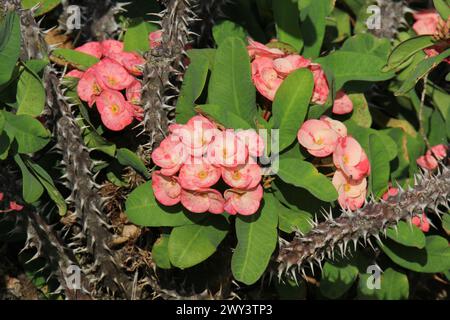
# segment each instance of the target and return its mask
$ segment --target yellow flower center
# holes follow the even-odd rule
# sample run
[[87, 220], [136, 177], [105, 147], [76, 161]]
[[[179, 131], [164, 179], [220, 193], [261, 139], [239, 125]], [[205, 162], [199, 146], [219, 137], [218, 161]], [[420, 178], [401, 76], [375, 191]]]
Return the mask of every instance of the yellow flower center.
[[346, 165], [347, 164], [349, 163], [349, 159], [347, 155], [344, 155], [343, 157], [343, 161]]
[[97, 83], [94, 83], [92, 89], [95, 95], [97, 95], [101, 93], [101, 89]]
[[322, 137], [318, 138], [316, 141], [315, 139], [316, 144], [320, 145], [324, 144], [322, 143], [324, 142]]
[[114, 113], [114, 114], [119, 112], [120, 110], [119, 106], [116, 104], [112, 104], [111, 107], [111, 112]]
[[118, 82], [112, 77], [108, 77], [108, 84], [112, 85], [113, 86]]
[[233, 172], [232, 177], [234, 180], [240, 180], [241, 178], [242, 177], [240, 172], [236, 170], [236, 171]]
[[198, 176], [198, 178], [202, 179], [202, 180], [206, 178], [207, 178], [208, 174], [206, 171], [203, 170], [199, 172], [197, 176]]
[[345, 192], [349, 192], [351, 189], [351, 185], [347, 183], [347, 184], [344, 185], [344, 190]]

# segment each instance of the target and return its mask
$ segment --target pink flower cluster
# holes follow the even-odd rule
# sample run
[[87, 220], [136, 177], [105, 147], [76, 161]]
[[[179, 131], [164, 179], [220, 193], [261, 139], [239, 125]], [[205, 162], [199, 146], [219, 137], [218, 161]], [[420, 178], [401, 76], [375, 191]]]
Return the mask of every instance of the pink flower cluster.
[[366, 197], [367, 190], [367, 182], [366, 178], [370, 173], [370, 165], [369, 160], [365, 152], [357, 140], [347, 134], [347, 128], [343, 123], [325, 116], [321, 116], [320, 120], [314, 119], [305, 121], [298, 133], [298, 141], [312, 155], [316, 157], [327, 157], [332, 155], [334, 164], [337, 169], [333, 177], [332, 183], [338, 191], [339, 197], [338, 199], [340, 206], [346, 209], [355, 210], [363, 205]]
[[[302, 68], [308, 68], [312, 71], [314, 79], [314, 88], [312, 102], [319, 105], [324, 105], [328, 98], [330, 90], [328, 82], [325, 73], [319, 64], [315, 63], [297, 54], [285, 54], [282, 50], [275, 48], [270, 48], [258, 42], [249, 39], [249, 45], [247, 49], [252, 61], [251, 65], [252, 73], [252, 79], [258, 91], [265, 97], [273, 102], [277, 91], [286, 77], [295, 70]], [[332, 111], [336, 114], [346, 114], [352, 112], [353, 108], [353, 104], [349, 97], [341, 89], [337, 94]]]
[[416, 162], [422, 168], [428, 170], [433, 170], [437, 168], [439, 164], [438, 161], [441, 160], [445, 159], [447, 156], [448, 151], [448, 147], [442, 144], [432, 147], [431, 149], [427, 151], [425, 155], [418, 158]]
[[[171, 206], [181, 203], [189, 211], [195, 213], [206, 213], [221, 214], [226, 212], [232, 215], [240, 214], [245, 215], [252, 215], [258, 211], [263, 195], [263, 189], [261, 185], [262, 171], [255, 158], [262, 156], [264, 149], [264, 141], [255, 130], [245, 130], [235, 132], [231, 130], [220, 130], [215, 123], [202, 116], [198, 115], [190, 119], [186, 125], [175, 124], [170, 126], [170, 134], [152, 154], [152, 160], [161, 169], [152, 173], [152, 186], [156, 199], [165, 206]], [[229, 187], [223, 194], [215, 188], [221, 179]]]
[[[417, 35], [433, 35], [437, 33], [439, 25], [445, 25], [446, 22], [442, 19], [436, 10], [433, 9], [429, 10], [425, 10], [418, 12], [414, 13], [413, 16], [416, 21], [413, 25], [413, 29]], [[427, 56], [430, 57], [436, 56], [443, 52], [447, 47], [444, 45], [436, 45], [432, 47], [424, 50]], [[450, 58], [446, 58], [445, 61], [450, 64]]]
[[[424, 211], [421, 215], [417, 215], [412, 218], [410, 221], [424, 232], [428, 232], [430, 229], [430, 224], [426, 216], [425, 212]], [[388, 190], [382, 197], [383, 200], [386, 201], [391, 197], [394, 197], [398, 195], [398, 193], [399, 189], [394, 187], [389, 187]]]
[[[0, 210], [0, 213], [7, 213], [11, 212], [16, 211], [18, 212], [23, 210], [24, 206], [21, 205], [14, 201], [9, 201], [9, 208], [6, 210]], [[4, 201], [4, 193], [0, 192], [0, 203]]]
[[142, 66], [145, 61], [139, 54], [132, 52], [126, 52], [122, 50], [124, 46], [122, 42], [114, 40], [107, 40], [100, 42], [89, 42], [75, 49], [76, 50], [96, 57], [101, 60], [84, 72], [74, 69], [65, 76], [79, 78], [77, 92], [80, 99], [88, 103], [89, 107], [96, 105], [102, 121], [107, 128], [114, 131], [119, 131], [131, 124], [134, 118], [140, 119], [142, 116], [142, 109], [140, 106], [142, 84], [138, 77], [142, 75]]

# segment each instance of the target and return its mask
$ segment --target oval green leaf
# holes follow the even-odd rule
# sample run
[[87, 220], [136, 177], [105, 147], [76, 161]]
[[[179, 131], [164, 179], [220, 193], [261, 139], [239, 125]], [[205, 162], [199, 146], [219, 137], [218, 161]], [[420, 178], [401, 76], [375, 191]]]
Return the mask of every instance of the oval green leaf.
[[150, 182], [147, 182], [135, 189], [129, 196], [126, 202], [126, 213], [129, 220], [133, 223], [141, 226], [154, 227], [160, 227], [164, 226], [168, 227], [173, 226], [179, 226], [193, 223], [179, 207], [164, 207], [158, 203], [154, 196], [153, 190]]
[[314, 86], [313, 74], [307, 69], [299, 69], [288, 76], [277, 91], [273, 105], [273, 127], [280, 130], [279, 137], [279, 151], [281, 152], [291, 145], [295, 141], [298, 131], [303, 123], [308, 111], [308, 107], [311, 99]]
[[174, 228], [171, 233], [168, 245], [168, 249], [170, 261], [174, 266], [183, 269], [191, 267], [202, 262], [211, 256], [225, 237], [228, 232], [229, 226], [227, 220], [222, 216], [214, 216], [210, 215], [198, 224], [187, 225]]
[[280, 158], [278, 176], [285, 182], [305, 189], [319, 199], [327, 202], [331, 202], [336, 200], [338, 196], [336, 189], [328, 178], [317, 170], [311, 163], [290, 158]]
[[262, 275], [266, 269], [271, 256], [275, 249], [278, 237], [277, 230], [278, 218], [276, 208], [276, 199], [270, 194], [265, 194], [263, 206], [259, 213], [249, 216], [238, 216], [235, 225], [238, 244], [232, 256], [231, 267], [235, 279], [248, 285], [254, 284]]

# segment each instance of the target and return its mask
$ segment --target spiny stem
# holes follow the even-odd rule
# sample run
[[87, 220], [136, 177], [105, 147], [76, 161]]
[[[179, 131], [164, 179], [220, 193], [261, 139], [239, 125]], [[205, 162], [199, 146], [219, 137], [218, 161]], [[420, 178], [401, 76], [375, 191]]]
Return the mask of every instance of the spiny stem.
[[316, 265], [321, 267], [325, 259], [334, 259], [336, 249], [339, 249], [339, 253], [344, 256], [350, 243], [354, 244], [355, 250], [360, 241], [370, 241], [370, 236], [380, 240], [380, 233], [384, 233], [389, 227], [395, 227], [400, 220], [408, 220], [413, 216], [420, 214], [427, 208], [433, 210], [437, 214], [444, 214], [440, 211], [441, 206], [447, 210], [449, 209], [450, 177], [450, 168], [441, 165], [438, 174], [427, 173], [415, 175], [415, 186], [407, 190], [399, 189], [398, 195], [389, 197], [387, 201], [381, 200], [377, 202], [373, 199], [362, 208], [355, 211], [343, 211], [341, 217], [333, 218], [330, 214], [324, 222], [319, 223], [311, 222], [314, 226], [312, 230], [305, 235], [297, 234], [293, 241], [288, 242], [280, 238], [280, 248], [277, 260], [279, 264], [278, 271], [280, 276], [284, 273], [291, 272], [294, 276], [297, 271], [304, 271], [305, 267]]

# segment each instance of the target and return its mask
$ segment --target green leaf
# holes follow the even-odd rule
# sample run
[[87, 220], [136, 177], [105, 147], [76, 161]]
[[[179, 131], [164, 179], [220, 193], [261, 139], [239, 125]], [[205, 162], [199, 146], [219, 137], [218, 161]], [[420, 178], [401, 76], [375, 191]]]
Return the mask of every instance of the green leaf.
[[385, 60], [378, 57], [378, 56], [371, 54], [356, 52], [345, 51], [339, 50], [324, 57], [317, 59], [317, 63], [321, 64], [323, 68], [332, 72], [335, 78], [335, 82], [336, 90], [341, 89], [344, 84], [350, 81], [382, 81], [387, 80], [395, 76], [393, 72], [385, 73], [381, 71], [382, 68], [385, 64]]
[[329, 179], [318, 171], [311, 163], [290, 158], [280, 158], [278, 175], [284, 182], [306, 189], [319, 199], [327, 202], [331, 202], [337, 199], [338, 195], [335, 188]]
[[124, 51], [139, 52], [145, 52], [149, 50], [149, 33], [158, 30], [157, 26], [145, 21], [141, 18], [134, 18], [130, 23], [124, 36], [123, 43], [124, 41]]
[[450, 214], [445, 214], [443, 217], [442, 222], [442, 226], [445, 231], [448, 234], [446, 235], [450, 235]]
[[254, 284], [262, 275], [266, 269], [271, 256], [275, 249], [278, 237], [277, 230], [278, 219], [276, 209], [276, 204], [277, 200], [271, 194], [264, 194], [264, 203], [259, 213], [249, 216], [238, 216], [235, 224], [238, 243], [232, 257], [231, 266], [232, 272], [236, 280], [248, 285]]
[[216, 216], [210, 215], [199, 224], [180, 226], [173, 229], [170, 236], [168, 247], [170, 262], [175, 266], [182, 269], [189, 268], [202, 262], [208, 258], [216, 251], [218, 246], [225, 237], [228, 232], [229, 226], [227, 220], [222, 216]]
[[117, 150], [117, 156], [116, 154], [117, 159], [121, 165], [128, 166], [132, 167], [134, 169], [145, 177], [150, 177], [150, 176], [146, 167], [142, 160], [133, 152], [130, 150], [126, 148], [121, 148]]
[[201, 55], [195, 55], [191, 58], [191, 62], [185, 74], [180, 94], [176, 108], [176, 117], [177, 123], [185, 123], [196, 114], [194, 108], [196, 104], [196, 100], [199, 98], [203, 91], [207, 80], [209, 67], [209, 62], [207, 58]]
[[413, 247], [421, 249], [425, 247], [426, 239], [424, 233], [416, 226], [403, 221], [400, 221], [397, 226], [397, 231], [392, 227], [387, 230], [387, 236], [398, 243], [406, 246]]
[[272, 2], [275, 24], [276, 22], [277, 38], [280, 41], [288, 44], [295, 48], [299, 53], [303, 46], [302, 33], [301, 35], [300, 27], [299, 12], [298, 7], [296, 1], [288, 0], [278, 0]]
[[42, 195], [44, 190], [43, 187], [37, 178], [30, 172], [25, 164], [22, 159], [20, 155], [15, 155], [14, 158], [15, 161], [20, 168], [22, 173], [22, 177], [23, 181], [22, 186], [23, 190], [23, 198], [25, 202], [31, 204], [37, 201]]
[[434, 110], [429, 118], [429, 127], [428, 138], [429, 142], [431, 145], [446, 144], [447, 142], [447, 135], [446, 131], [441, 129], [446, 127], [446, 123], [440, 112], [438, 110]]
[[21, 34], [20, 33], [20, 19], [15, 12], [7, 12], [6, 14], [0, 22], [0, 85], [7, 83], [11, 77], [20, 53]]
[[19, 77], [17, 88], [17, 99], [18, 107], [17, 114], [27, 114], [34, 117], [39, 116], [42, 112], [44, 108], [46, 96], [45, 95], [45, 90], [42, 81], [39, 76], [29, 69], [24, 67]]
[[433, 102], [434, 106], [438, 108], [441, 113], [442, 117], [448, 122], [450, 119], [447, 115], [450, 110], [450, 95], [441, 88], [429, 82], [428, 83], [427, 90], [427, 94], [429, 94]]
[[425, 248], [421, 249], [410, 247], [406, 247], [389, 240], [385, 241], [384, 245], [381, 245], [381, 248], [388, 257], [394, 262], [400, 266], [413, 271], [425, 273], [430, 273], [443, 272], [450, 269], [450, 247], [448, 246], [448, 242], [445, 238], [438, 236], [428, 236], [426, 239], [426, 243]]
[[387, 64], [383, 70], [386, 71], [390, 71], [395, 70], [402, 66], [409, 60], [418, 52], [435, 44], [432, 35], [422, 35], [420, 36], [414, 37], [406, 40], [397, 45], [389, 56]]
[[187, 56], [188, 54], [189, 59], [194, 60], [202, 58], [205, 58], [208, 62], [208, 69], [212, 71], [215, 63], [216, 49], [207, 48], [205, 49], [191, 49], [187, 51]]
[[279, 143], [279, 151], [281, 152], [291, 145], [296, 138], [298, 131], [303, 123], [308, 111], [308, 107], [311, 99], [314, 86], [313, 74], [307, 69], [299, 69], [288, 76], [283, 82], [281, 86], [277, 91], [273, 105], [273, 127], [280, 130]]
[[[116, 145], [108, 141], [99, 134], [90, 124], [84, 125], [83, 134], [84, 141], [87, 147], [93, 150], [97, 150], [102, 152], [112, 157], [114, 157], [116, 153]], [[84, 119], [80, 119], [83, 124], [86, 120], [85, 117]]]
[[358, 125], [351, 119], [344, 122], [348, 129], [348, 133], [354, 137], [361, 145], [366, 152], [368, 152], [369, 146], [369, 139], [370, 135], [376, 135], [383, 140], [384, 146], [386, 150], [386, 156], [389, 161], [394, 160], [397, 156], [398, 148], [396, 142], [389, 136], [388, 131], [384, 130], [377, 130], [370, 128], [365, 128]]
[[209, 85], [209, 94], [208, 99], [209, 103], [219, 105], [224, 108], [228, 109], [249, 123], [253, 123], [257, 111], [255, 102], [256, 100], [256, 91], [251, 79], [250, 61], [245, 44], [240, 38], [228, 37], [219, 47], [216, 53], [215, 63]]
[[348, 94], [349, 97], [353, 104], [353, 112], [351, 118], [355, 123], [361, 127], [370, 128], [372, 124], [372, 118], [371, 114], [369, 110], [368, 103], [364, 95], [365, 94]]
[[[5, 160], [8, 155], [8, 153], [10, 146], [10, 139], [6, 132], [5, 131], [1, 133], [0, 134], [0, 160]], [[0, 111], [0, 115], [2, 114]]]
[[446, 0], [433, 0], [434, 6], [444, 21], [447, 21], [450, 15], [450, 5], [448, 1]]
[[36, 6], [36, 5], [40, 5], [34, 13], [35, 18], [36, 17], [44, 14], [52, 10], [61, 3], [61, 0], [22, 0], [21, 3], [23, 8], [26, 9], [30, 9]]
[[195, 108], [196, 111], [211, 118], [216, 122], [221, 124], [227, 128], [242, 129], [249, 129], [253, 127], [239, 116], [228, 109], [221, 106], [212, 104], [206, 105], [200, 105]]
[[219, 47], [228, 37], [235, 37], [240, 39], [245, 42], [247, 38], [247, 34], [243, 27], [231, 21], [227, 20], [221, 21], [213, 27], [213, 36], [216, 43]]
[[311, 1], [307, 6], [300, 10], [301, 28], [301, 32], [304, 42], [304, 48], [303, 55], [308, 58], [315, 58], [319, 56], [325, 34], [327, 16], [331, 13], [334, 6], [334, 1], [330, 0], [324, 0], [320, 1]]
[[34, 174], [45, 188], [50, 198], [54, 201], [58, 208], [60, 216], [64, 216], [67, 211], [67, 206], [65, 200], [59, 191], [56, 187], [51, 177], [42, 167], [35, 163], [31, 161], [27, 160], [26, 163], [27, 165]]
[[5, 125], [6, 120], [5, 117], [1, 111], [0, 114], [0, 134], [2, 133]]
[[86, 70], [90, 67], [99, 62], [99, 59], [91, 55], [81, 52], [70, 49], [63, 48], [59, 48], [52, 51], [52, 55], [62, 60], [66, 63], [71, 65], [76, 68], [82, 70]]
[[336, 299], [342, 297], [350, 288], [356, 279], [358, 275], [358, 268], [352, 265], [347, 262], [326, 262], [323, 268], [322, 278], [320, 282], [320, 292], [326, 297], [330, 299]]
[[2, 112], [6, 119], [5, 130], [10, 138], [10, 140], [16, 139], [18, 144], [18, 153], [33, 153], [38, 151], [47, 145], [50, 140], [50, 133], [39, 121], [28, 115], [15, 115], [8, 112]]
[[160, 227], [165, 226], [169, 227], [174, 226], [180, 226], [193, 223], [183, 211], [178, 207], [165, 207], [159, 204], [155, 198], [152, 187], [151, 182], [147, 182], [134, 190], [129, 196], [126, 202], [126, 213], [129, 220], [133, 223], [141, 226], [154, 227]]
[[162, 234], [160, 238], [157, 239], [153, 246], [152, 251], [152, 258], [155, 262], [158, 267], [162, 269], [169, 269], [172, 267], [170, 262], [169, 255], [169, 235], [165, 234]]
[[370, 275], [371, 274], [361, 274], [358, 286], [358, 299], [368, 299], [391, 300], [407, 299], [409, 295], [409, 284], [407, 276], [403, 273], [395, 270], [390, 267], [381, 274], [380, 283], [380, 288], [370, 289], [367, 285]]
[[284, 206], [280, 203], [277, 209], [279, 220], [279, 229], [284, 232], [289, 233], [299, 230], [305, 234], [312, 229], [311, 223], [312, 219], [312, 215], [306, 211], [298, 210], [293, 210]]
[[399, 89], [395, 94], [397, 96], [404, 95], [413, 89], [418, 81], [421, 79], [440, 63], [445, 59], [450, 56], [450, 49], [448, 49], [436, 56], [427, 58], [419, 63]]
[[369, 137], [369, 142], [368, 157], [370, 162], [371, 168], [371, 173], [369, 177], [369, 193], [371, 192], [377, 197], [381, 197], [387, 189], [389, 181], [390, 173], [390, 169], [389, 160], [386, 156], [386, 150], [383, 139], [379, 136], [372, 133]]
[[386, 59], [389, 54], [391, 46], [390, 41], [384, 38], [378, 38], [371, 34], [367, 33], [363, 33], [361, 34], [357, 34], [345, 41], [345, 42], [342, 46], [341, 51], [346, 51], [357, 52], [376, 55], [378, 57], [382, 59]]

